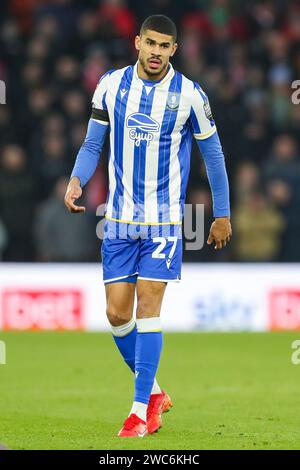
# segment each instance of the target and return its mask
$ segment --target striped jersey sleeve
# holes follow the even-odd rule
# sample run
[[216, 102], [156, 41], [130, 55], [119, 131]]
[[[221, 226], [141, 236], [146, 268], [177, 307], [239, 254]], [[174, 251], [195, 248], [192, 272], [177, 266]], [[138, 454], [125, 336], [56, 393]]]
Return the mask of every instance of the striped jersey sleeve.
[[193, 90], [190, 120], [194, 137], [201, 140], [205, 139], [213, 135], [216, 130], [216, 127], [211, 110], [208, 97], [202, 89], [198, 83], [194, 82], [194, 88]]
[[92, 113], [91, 118], [103, 124], [109, 124], [109, 116], [107, 108], [106, 99], [109, 78], [113, 70], [110, 70], [100, 78], [92, 99]]

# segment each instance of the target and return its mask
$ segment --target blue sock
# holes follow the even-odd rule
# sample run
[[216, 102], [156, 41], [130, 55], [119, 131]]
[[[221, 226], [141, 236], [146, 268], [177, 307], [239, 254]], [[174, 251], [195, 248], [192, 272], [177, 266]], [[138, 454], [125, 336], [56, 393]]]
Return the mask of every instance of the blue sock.
[[133, 372], [135, 372], [135, 352], [137, 332], [137, 328], [134, 320], [133, 319], [125, 325], [118, 327], [112, 327], [113, 337], [116, 344], [124, 360]]
[[160, 319], [158, 317], [139, 320], [137, 320], [137, 326], [138, 330], [136, 339], [135, 360], [135, 394], [134, 401], [148, 404], [154, 380], [159, 363], [162, 347], [162, 333], [160, 330]]

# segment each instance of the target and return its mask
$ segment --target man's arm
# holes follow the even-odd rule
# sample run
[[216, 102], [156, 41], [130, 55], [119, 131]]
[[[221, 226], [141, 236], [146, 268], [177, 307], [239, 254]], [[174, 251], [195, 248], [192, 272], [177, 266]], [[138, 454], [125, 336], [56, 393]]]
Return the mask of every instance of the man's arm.
[[215, 249], [219, 249], [225, 246], [230, 239], [232, 232], [230, 222], [230, 214], [229, 187], [225, 164], [225, 160], [210, 106], [209, 101], [207, 96], [198, 83], [194, 82], [194, 87], [191, 106], [190, 121], [192, 127], [193, 133], [205, 163], [208, 178], [211, 189], [213, 202], [213, 209], [215, 220], [211, 226], [210, 233], [207, 242], [209, 244], [215, 242]]
[[95, 110], [93, 110], [92, 118], [90, 119], [86, 137], [84, 142], [79, 150], [67, 189], [64, 201], [66, 206], [70, 212], [79, 213], [85, 211], [85, 207], [76, 205], [75, 201], [82, 196], [82, 188], [89, 180], [93, 175], [97, 167], [101, 151], [103, 147], [107, 131], [109, 127], [108, 123], [95, 120], [93, 117]]
[[209, 236], [207, 242], [209, 244], [215, 242], [215, 249], [219, 249], [226, 246], [227, 242], [229, 243], [232, 232], [230, 221], [230, 211], [229, 186], [224, 157], [219, 137], [216, 130], [214, 134], [204, 140], [196, 139], [199, 149], [203, 157], [212, 194], [213, 204], [213, 211], [215, 219], [211, 227]]
[[230, 217], [229, 187], [227, 174], [225, 164], [225, 160], [217, 130], [213, 135], [204, 140], [200, 140], [196, 139], [199, 149], [203, 157], [205, 164], [208, 178], [212, 193], [213, 203], [213, 213], [215, 218]]
[[112, 69], [100, 78], [92, 99], [92, 113], [89, 122], [85, 140], [78, 153], [65, 196], [65, 204], [70, 211], [76, 213], [85, 211], [84, 207], [75, 206], [75, 202], [82, 194], [82, 188], [89, 180], [95, 172], [104, 143], [106, 134], [109, 128], [109, 116], [106, 101], [106, 97], [109, 77], [112, 72]]

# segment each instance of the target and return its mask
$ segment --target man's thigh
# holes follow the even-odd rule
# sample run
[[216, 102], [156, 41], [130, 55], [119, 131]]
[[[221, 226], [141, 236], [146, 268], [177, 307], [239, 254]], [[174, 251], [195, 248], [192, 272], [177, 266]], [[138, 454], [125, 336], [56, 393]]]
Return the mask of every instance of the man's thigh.
[[121, 325], [130, 321], [133, 315], [134, 302], [136, 285], [135, 283], [128, 282], [124, 281], [120, 281], [113, 283], [109, 283], [105, 285], [106, 297], [106, 301], [107, 307], [106, 309], [108, 318], [112, 324]]
[[137, 308], [136, 315], [137, 319], [156, 317], [160, 316], [162, 302], [167, 284], [166, 282], [155, 281], [143, 280], [138, 279], [136, 288], [137, 298]]

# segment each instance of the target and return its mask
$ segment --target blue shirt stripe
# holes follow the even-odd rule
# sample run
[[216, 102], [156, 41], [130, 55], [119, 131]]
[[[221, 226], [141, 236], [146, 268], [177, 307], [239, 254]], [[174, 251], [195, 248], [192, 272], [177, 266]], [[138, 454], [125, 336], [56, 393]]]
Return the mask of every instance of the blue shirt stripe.
[[[119, 219], [122, 212], [122, 208], [124, 203], [124, 188], [122, 180], [123, 172], [123, 152], [124, 128], [126, 112], [126, 108], [129, 94], [129, 88], [130, 88], [133, 76], [133, 67], [129, 66], [125, 71], [121, 79], [117, 94], [116, 96], [114, 112], [114, 161], [116, 185], [115, 192], [113, 196], [113, 217]], [[126, 89], [127, 92], [122, 97], [121, 90]]]
[[[145, 221], [144, 207], [145, 195], [145, 173], [147, 153], [147, 140], [141, 140], [140, 145], [134, 147], [134, 161], [133, 184], [133, 192], [134, 210], [133, 221]], [[139, 108], [138, 112], [143, 113], [150, 116], [152, 108], [153, 101], [155, 90], [154, 85], [148, 95], [145, 86], [143, 86], [142, 94], [140, 99]], [[139, 133], [143, 131], [137, 131]]]
[[169, 195], [169, 178], [170, 156], [170, 151], [172, 139], [172, 134], [176, 121], [178, 110], [178, 105], [175, 109], [171, 109], [168, 105], [168, 101], [171, 92], [175, 93], [179, 93], [180, 96], [182, 84], [182, 75], [175, 71], [174, 75], [170, 83], [168, 94], [167, 105], [165, 109], [160, 135], [159, 150], [159, 160], [157, 180], [157, 194], [158, 216], [159, 222], [170, 219], [169, 202], [170, 204]]

